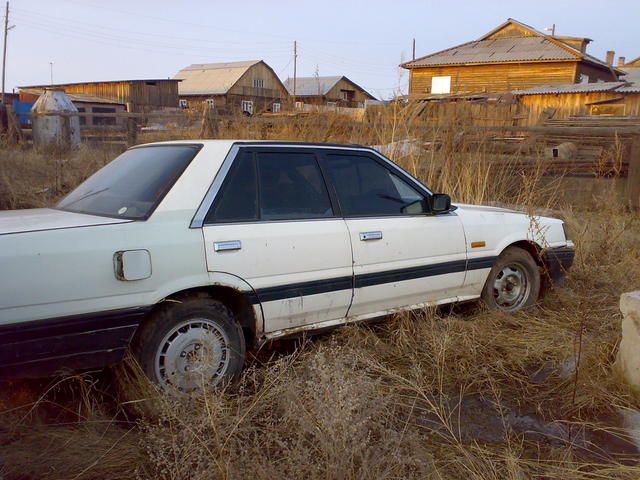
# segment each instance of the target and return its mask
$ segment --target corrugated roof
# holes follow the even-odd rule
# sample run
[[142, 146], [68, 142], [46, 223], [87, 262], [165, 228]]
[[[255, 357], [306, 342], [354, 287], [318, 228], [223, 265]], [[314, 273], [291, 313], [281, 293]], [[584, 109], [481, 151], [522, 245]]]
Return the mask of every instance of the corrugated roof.
[[482, 63], [499, 62], [553, 60], [576, 59], [575, 55], [547, 39], [539, 37], [507, 37], [505, 38], [481, 40], [468, 43], [426, 56], [406, 64], [409, 67], [446, 65], [451, 64]]
[[[296, 96], [309, 96], [326, 95], [344, 76], [324, 76], [320, 77], [296, 77]], [[293, 78], [288, 78], [284, 83], [285, 86], [291, 95], [293, 93]]]
[[253, 60], [249, 61], [199, 64], [191, 65], [179, 71], [173, 78], [181, 81], [179, 85], [179, 95], [213, 95], [226, 94], [229, 90], [242, 76], [251, 67], [261, 62], [261, 60]]
[[[611, 68], [607, 63], [582, 52], [570, 45], [513, 19], [509, 19], [503, 24], [477, 40], [434, 53], [403, 64], [405, 68], [423, 67], [459, 64], [517, 62], [538, 61], [581, 60], [595, 64], [601, 67]], [[509, 24], [513, 24], [530, 33], [530, 36], [511, 36], [495, 38], [488, 38], [493, 34]]]
[[640, 92], [640, 85], [622, 81], [620, 82], [604, 82], [592, 83], [570, 84], [546, 85], [537, 86], [530, 89], [511, 91], [515, 95], [559, 94], [584, 93], [602, 92], [631, 93]]

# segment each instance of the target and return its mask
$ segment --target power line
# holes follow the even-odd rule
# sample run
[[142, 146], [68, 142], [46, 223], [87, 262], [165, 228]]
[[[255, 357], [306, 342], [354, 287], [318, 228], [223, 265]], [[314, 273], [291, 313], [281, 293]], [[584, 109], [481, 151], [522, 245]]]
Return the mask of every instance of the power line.
[[[62, 25], [78, 29], [78, 28], [93, 32], [97, 29], [106, 31], [121, 32], [131, 35], [145, 37], [158, 37], [166, 39], [186, 40], [201, 43], [224, 44], [236, 45], [275, 44], [285, 45], [290, 43], [283, 40], [261, 41], [250, 40], [238, 41], [215, 40], [211, 38], [204, 38], [186, 37], [171, 35], [137, 31], [133, 30], [107, 26], [105, 25], [83, 21], [81, 25], [73, 21], [69, 22], [69, 18], [58, 17], [50, 14], [45, 15], [31, 10], [20, 8], [13, 8], [20, 15], [24, 15], [25, 20], [34, 20], [51, 24], [52, 25]], [[31, 17], [39, 17], [34, 19]], [[85, 27], [91, 27], [90, 29]]]
[[[228, 48], [216, 48], [188, 45], [165, 44], [140, 41], [136, 39], [130, 39], [120, 36], [113, 36], [90, 32], [72, 28], [63, 30], [62, 31], [54, 26], [41, 22], [30, 20], [21, 20], [21, 24], [39, 31], [44, 31], [58, 36], [78, 38], [100, 44], [129, 49], [136, 49], [155, 53], [174, 54], [187, 52], [191, 53], [196, 52], [203, 53], [220, 52], [228, 52]], [[281, 48], [261, 49], [263, 53], [277, 54], [284, 54], [287, 50]], [[255, 53], [255, 49], [246, 48], [245, 53]]]

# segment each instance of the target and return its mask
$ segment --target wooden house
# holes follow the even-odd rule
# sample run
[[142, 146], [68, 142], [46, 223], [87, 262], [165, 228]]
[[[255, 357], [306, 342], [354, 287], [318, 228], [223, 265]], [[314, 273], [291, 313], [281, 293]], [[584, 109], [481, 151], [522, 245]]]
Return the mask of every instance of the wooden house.
[[[571, 84], [543, 85], [521, 90], [515, 90], [511, 93], [518, 99], [518, 103], [525, 107], [524, 111], [528, 112], [529, 123], [535, 124], [544, 112], [546, 116], [553, 114], [553, 118], [563, 119], [572, 116], [600, 116], [605, 117], [640, 116], [640, 58], [627, 63], [623, 57], [619, 57], [617, 68], [623, 73], [616, 82], [606, 82]], [[608, 52], [608, 64], [613, 62], [613, 52]]]
[[[297, 77], [295, 83], [295, 99], [297, 104], [325, 105], [343, 107], [364, 107], [365, 100], [377, 100], [371, 94], [351, 80], [344, 76], [315, 76], [313, 77]], [[292, 78], [288, 78], [284, 83], [290, 95], [294, 97], [294, 82]]]
[[410, 71], [409, 98], [427, 99], [453, 95], [481, 93], [502, 93], [514, 90], [531, 88], [539, 85], [605, 82], [615, 82], [623, 72], [609, 64], [590, 55], [586, 51], [590, 39], [581, 37], [551, 36], [513, 19], [507, 21], [478, 39], [412, 60], [401, 65]]
[[49, 85], [41, 85], [18, 87], [20, 91], [27, 90], [43, 90], [47, 88], [55, 88], [64, 90], [68, 94], [79, 94], [116, 102], [116, 103], [128, 105], [130, 112], [146, 112], [178, 107], [178, 80], [170, 79], [150, 79], [148, 80], [130, 80], [89, 82]]
[[204, 108], [213, 108], [219, 111], [230, 113], [239, 112], [249, 115], [268, 111], [277, 112], [281, 110], [288, 98], [287, 90], [271, 67], [261, 60], [252, 61], [200, 64], [193, 64], [181, 70], [173, 77], [180, 82], [179, 90], [180, 100], [180, 106], [184, 108], [200, 110]]

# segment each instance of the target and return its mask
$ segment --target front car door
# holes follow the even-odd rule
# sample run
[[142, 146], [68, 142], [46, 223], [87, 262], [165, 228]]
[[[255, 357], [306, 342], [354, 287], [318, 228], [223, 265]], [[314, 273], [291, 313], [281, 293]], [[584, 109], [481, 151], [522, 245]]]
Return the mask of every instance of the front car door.
[[438, 215], [430, 215], [424, 211], [425, 199], [431, 194], [424, 187], [389, 161], [372, 152], [327, 150], [323, 156], [323, 165], [330, 178], [348, 227], [353, 251], [354, 265], [354, 296], [348, 316], [353, 319], [375, 317], [397, 309], [458, 300], [465, 279], [466, 257], [465, 236], [460, 218], [454, 212]]
[[209, 272], [226, 272], [242, 278], [253, 288], [263, 311], [265, 333], [294, 328], [344, 318], [351, 301], [352, 291], [352, 256], [348, 230], [331, 199], [314, 150], [292, 147], [247, 147], [240, 148], [220, 189], [205, 219], [203, 229], [208, 268]]

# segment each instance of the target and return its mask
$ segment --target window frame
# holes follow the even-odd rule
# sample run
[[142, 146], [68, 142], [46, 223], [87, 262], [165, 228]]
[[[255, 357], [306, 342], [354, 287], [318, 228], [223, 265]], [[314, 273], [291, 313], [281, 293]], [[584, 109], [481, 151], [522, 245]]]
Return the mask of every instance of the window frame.
[[[249, 115], [253, 115], [253, 101], [251, 100], [241, 100], [241, 108], [242, 112], [245, 112], [251, 114]], [[245, 108], [246, 105], [249, 108]]]
[[342, 214], [342, 218], [347, 219], [370, 218], [403, 218], [432, 216], [433, 213], [427, 212], [412, 214], [387, 214], [375, 213], [366, 215], [358, 214], [353, 215], [342, 213], [339, 197], [336, 187], [330, 176], [326, 157], [333, 155], [360, 157], [369, 158], [392, 174], [396, 176], [422, 195], [425, 200], [434, 194], [430, 190], [416, 180], [405, 171], [389, 160], [380, 156], [374, 152], [353, 150], [342, 150], [336, 149], [332, 151], [328, 149], [320, 153], [321, 164], [326, 174], [327, 181], [330, 186], [330, 193], [334, 196]]
[[[443, 75], [437, 76], [438, 75], [431, 77], [431, 84], [430, 93], [435, 94], [440, 94], [444, 95], [451, 94], [451, 83], [452, 78], [451, 75]], [[446, 91], [441, 91], [435, 92], [434, 89], [435, 86], [442, 87], [442, 83], [447, 83]], [[438, 88], [439, 91], [443, 88]]]
[[[306, 148], [279, 146], [268, 147], [252, 146], [240, 146], [235, 153], [224, 174], [224, 178], [221, 182], [211, 202], [202, 215], [202, 227], [207, 226], [237, 224], [278, 223], [301, 222], [334, 220], [343, 218], [337, 197], [330, 186], [328, 179], [328, 173], [324, 169], [317, 150], [312, 147]], [[289, 219], [261, 219], [261, 203], [260, 192], [261, 188], [259, 176], [258, 156], [261, 152], [265, 153], [302, 154], [311, 154], [314, 159], [320, 173], [322, 183], [326, 189], [332, 212], [332, 216], [320, 217], [309, 217]], [[251, 154], [256, 176], [257, 204], [258, 220], [227, 220], [221, 221], [211, 220], [207, 221], [208, 214], [216, 205], [229, 182], [230, 175], [239, 160], [246, 153]], [[192, 229], [201, 209], [200, 207], [192, 224]]]
[[[185, 143], [157, 144], [138, 145], [129, 148], [125, 151], [140, 149], [144, 149], [161, 148], [169, 146], [186, 147], [192, 148], [194, 151], [193, 155], [180, 174], [171, 182], [166, 185], [166, 187], [150, 207], [146, 215], [134, 218], [121, 215], [89, 214], [91, 215], [109, 218], [114, 218], [124, 220], [142, 222], [149, 220], [167, 196], [184, 175], [188, 168], [193, 164], [194, 160], [205, 146], [200, 143]], [[64, 209], [57, 206], [70, 194], [67, 194], [52, 208], [59, 211], [73, 212], [73, 210]]]
[[[425, 195], [431, 197], [435, 193], [428, 187], [399, 166], [374, 149], [359, 145], [347, 145], [331, 144], [317, 145], [300, 142], [262, 141], [237, 141], [232, 144], [201, 202], [196, 210], [189, 226], [190, 229], [198, 229], [205, 226], [204, 219], [220, 191], [222, 183], [226, 180], [227, 175], [234, 161], [238, 156], [241, 149], [254, 148], [268, 148], [289, 149], [293, 151], [298, 151], [304, 149], [315, 151], [319, 160], [325, 183], [329, 189], [329, 193], [334, 211], [334, 215], [338, 218], [343, 218], [334, 188], [327, 172], [323, 169], [322, 154], [331, 152], [344, 153], [350, 153], [356, 155], [369, 155], [378, 161], [389, 170], [396, 174]], [[438, 213], [437, 216], [448, 215], [456, 215], [454, 209], [447, 213]], [[314, 220], [332, 220], [331, 216], [323, 218], [317, 218]], [[424, 213], [423, 216], [436, 215], [432, 213]], [[221, 223], [206, 225], [223, 225]]]

